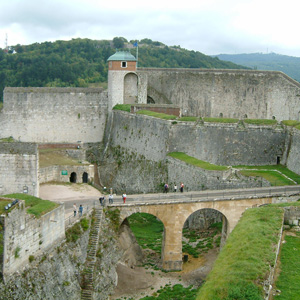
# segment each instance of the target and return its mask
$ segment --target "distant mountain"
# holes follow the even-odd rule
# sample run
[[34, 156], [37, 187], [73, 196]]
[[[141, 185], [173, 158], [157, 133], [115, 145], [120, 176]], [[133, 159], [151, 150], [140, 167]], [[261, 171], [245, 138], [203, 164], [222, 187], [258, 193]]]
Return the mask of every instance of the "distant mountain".
[[274, 53], [265, 54], [259, 53], [254, 53], [250, 54], [237, 54], [233, 55], [227, 54], [222, 54], [211, 56], [213, 57], [217, 57], [221, 60], [232, 62], [241, 65], [254, 69], [261, 70], [266, 70], [281, 71], [283, 72], [292, 78], [300, 82], [300, 57], [296, 57], [283, 55]]

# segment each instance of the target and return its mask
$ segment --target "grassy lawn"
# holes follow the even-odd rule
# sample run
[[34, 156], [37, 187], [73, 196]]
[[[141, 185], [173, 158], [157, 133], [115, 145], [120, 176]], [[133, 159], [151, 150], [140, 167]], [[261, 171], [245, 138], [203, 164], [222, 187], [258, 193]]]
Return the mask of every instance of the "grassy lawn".
[[147, 110], [141, 110], [136, 113], [136, 114], [140, 114], [154, 117], [166, 120], [174, 120], [178, 118], [174, 115], [170, 115], [162, 113], [155, 112]]
[[[243, 169], [240, 171], [242, 175], [249, 176], [259, 176], [264, 178], [270, 182], [272, 186], [288, 185], [292, 185], [296, 183], [288, 179], [289, 178], [293, 180], [298, 184], [300, 184], [300, 176], [282, 165], [275, 165], [253, 166], [248, 166], [240, 165], [238, 166], [234, 166], [234, 168]], [[278, 173], [281, 172], [282, 174]], [[284, 174], [285, 176], [281, 175]], [[287, 176], [288, 178], [284, 177]]]
[[273, 125], [277, 123], [277, 120], [269, 119], [244, 119], [244, 122], [248, 124], [259, 125]]
[[131, 108], [131, 104], [118, 104], [114, 106], [113, 109], [114, 110], [119, 110], [123, 111], [130, 112]]
[[290, 236], [286, 235], [285, 238], [286, 243], [282, 244], [281, 248], [280, 259], [281, 264], [280, 265], [281, 269], [280, 274], [275, 284], [276, 288], [281, 291], [280, 295], [274, 296], [274, 299], [279, 300], [283, 300], [300, 299], [300, 287], [299, 283], [300, 279], [300, 262], [299, 258], [300, 254], [300, 234], [298, 231], [297, 236]]
[[48, 200], [43, 200], [39, 198], [30, 195], [15, 193], [17, 194], [10, 194], [2, 196], [3, 197], [11, 198], [16, 199], [25, 200], [25, 206], [27, 209], [27, 213], [32, 214], [38, 218], [43, 215], [50, 211], [59, 206], [60, 205], [56, 203]]
[[65, 152], [66, 149], [58, 148], [60, 149], [54, 149], [50, 148], [48, 149], [40, 149], [39, 152], [39, 159], [40, 167], [46, 167], [54, 165], [82, 165], [82, 163], [68, 156]]
[[167, 155], [170, 156], [176, 159], [178, 159], [192, 165], [208, 170], [225, 170], [229, 167], [211, 164], [207, 162], [200, 160], [197, 159], [186, 154], [182, 152], [171, 152]]
[[200, 289], [197, 300], [216, 300], [220, 299], [233, 300], [239, 299], [242, 300], [264, 300], [262, 287], [260, 285], [263, 280], [268, 276], [269, 268], [275, 261], [275, 256], [274, 247], [278, 242], [279, 233], [283, 218], [283, 211], [275, 207], [260, 207], [246, 210], [238, 223], [228, 238], [224, 247], [220, 253], [205, 283]]

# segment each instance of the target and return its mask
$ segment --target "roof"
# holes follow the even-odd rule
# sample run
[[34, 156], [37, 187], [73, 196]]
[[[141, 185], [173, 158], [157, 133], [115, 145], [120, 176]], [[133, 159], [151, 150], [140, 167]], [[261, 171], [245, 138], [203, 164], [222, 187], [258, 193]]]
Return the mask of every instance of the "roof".
[[117, 52], [108, 58], [107, 61], [137, 61], [137, 59], [128, 51], [119, 51]]

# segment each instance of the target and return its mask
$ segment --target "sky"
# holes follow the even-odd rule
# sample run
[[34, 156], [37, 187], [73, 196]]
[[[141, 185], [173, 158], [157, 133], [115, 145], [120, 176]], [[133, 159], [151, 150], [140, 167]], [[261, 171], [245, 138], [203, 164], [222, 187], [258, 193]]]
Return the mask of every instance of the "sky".
[[299, 18], [299, 12], [300, 4], [299, 0], [183, 0], [154, 0], [150, 1], [138, 0], [46, 0], [0, 0], [0, 48], [5, 48], [6, 44], [11, 47], [18, 44], [25, 45], [60, 40], [70, 40], [74, 38], [87, 38], [95, 40], [111, 40], [115, 37], [123, 37], [129, 40], [140, 40], [146, 38], [163, 43], [169, 46], [179, 46], [186, 49], [202, 52], [207, 55], [251, 53], [273, 53], [300, 57]]

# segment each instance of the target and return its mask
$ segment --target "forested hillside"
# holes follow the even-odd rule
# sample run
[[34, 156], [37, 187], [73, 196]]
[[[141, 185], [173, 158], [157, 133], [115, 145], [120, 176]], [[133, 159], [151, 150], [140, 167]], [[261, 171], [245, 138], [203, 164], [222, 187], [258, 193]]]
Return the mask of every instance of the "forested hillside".
[[105, 85], [107, 78], [107, 58], [116, 52], [116, 48], [129, 48], [132, 54], [136, 56], [136, 49], [132, 44], [138, 42], [138, 67], [186, 68], [220, 68], [231, 69], [244, 68], [233, 63], [220, 61], [218, 58], [214, 58], [195, 51], [190, 51], [183, 49], [178, 46], [169, 47], [159, 42], [154, 42], [149, 39], [144, 39], [140, 41], [127, 41], [125, 38], [117, 37], [111, 41], [105, 40], [75, 39], [68, 41], [62, 41], [38, 43], [25, 46], [19, 45], [13, 46], [8, 49], [0, 49], [0, 101], [2, 101], [4, 87], [8, 86], [15, 87], [81, 87]]
[[296, 57], [271, 53], [266, 54], [260, 53], [253, 53], [249, 54], [236, 54], [232, 55], [228, 54], [222, 54], [215, 56], [222, 60], [229, 61], [234, 63], [243, 65], [254, 69], [263, 70], [268, 70], [281, 71], [283, 72], [292, 78], [300, 82], [300, 57]]

